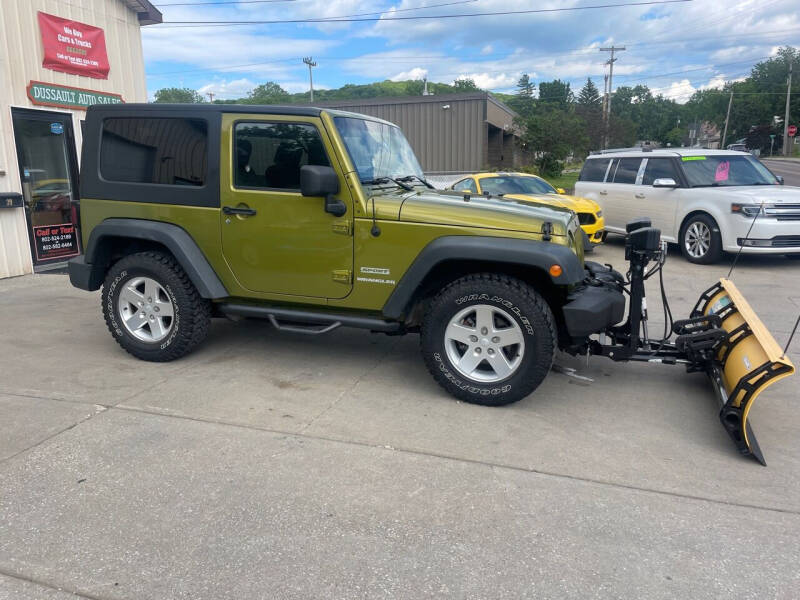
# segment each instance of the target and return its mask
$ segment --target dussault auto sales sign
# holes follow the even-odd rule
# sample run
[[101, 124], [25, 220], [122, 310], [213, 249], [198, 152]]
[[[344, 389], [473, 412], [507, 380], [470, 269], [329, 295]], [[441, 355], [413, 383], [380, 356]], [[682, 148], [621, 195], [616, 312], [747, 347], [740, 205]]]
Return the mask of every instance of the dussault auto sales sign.
[[124, 102], [121, 95], [78, 88], [35, 81], [31, 81], [27, 89], [27, 94], [32, 103], [38, 105], [85, 110], [95, 104], [116, 104]]
[[103, 29], [83, 23], [58, 17], [38, 11], [38, 18], [44, 50], [43, 67], [62, 72], [102, 79], [108, 79], [109, 65]]

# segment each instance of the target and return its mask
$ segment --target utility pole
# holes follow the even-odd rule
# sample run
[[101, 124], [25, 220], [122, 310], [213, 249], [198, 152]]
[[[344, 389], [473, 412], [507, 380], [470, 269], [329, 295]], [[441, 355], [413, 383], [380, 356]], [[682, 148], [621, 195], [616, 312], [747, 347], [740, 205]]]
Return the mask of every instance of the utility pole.
[[789, 67], [787, 89], [784, 123], [783, 142], [783, 152], [784, 156], [789, 156], [791, 148], [790, 145], [790, 138], [788, 134], [790, 115], [790, 100], [792, 80], [792, 70], [793, 64], [790, 60]]
[[607, 113], [608, 91], [608, 74], [604, 74], [604, 91], [602, 103], [602, 112], [604, 131], [605, 133], [605, 128], [607, 120]]
[[730, 114], [733, 98], [733, 91], [731, 91], [728, 105], [727, 110], [723, 134], [720, 146], [720, 149], [724, 150], [726, 148], [725, 145], [729, 123]]
[[207, 92], [206, 94], [209, 98], [209, 102], [212, 103], [213, 103], [213, 99], [215, 95], [215, 93], [213, 92]]
[[615, 47], [612, 43], [611, 47], [600, 48], [600, 52], [610, 52], [610, 59], [605, 63], [609, 65], [608, 85], [607, 83], [604, 119], [605, 130], [604, 147], [607, 146], [608, 139], [608, 129], [610, 120], [611, 100], [611, 94], [613, 87], [613, 69], [614, 63], [619, 59], [615, 58], [615, 52], [627, 50], [625, 46]]
[[317, 66], [317, 63], [312, 60], [312, 56], [303, 58], [303, 63], [307, 65], [309, 70], [310, 92], [310, 101], [313, 102], [314, 100], [313, 83], [312, 68]]

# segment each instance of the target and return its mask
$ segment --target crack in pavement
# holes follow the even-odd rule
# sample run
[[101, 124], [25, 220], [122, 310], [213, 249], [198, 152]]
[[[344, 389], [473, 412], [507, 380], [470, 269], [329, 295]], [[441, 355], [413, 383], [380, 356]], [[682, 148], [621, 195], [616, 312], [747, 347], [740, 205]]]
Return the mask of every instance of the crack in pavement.
[[[240, 424], [205, 418], [168, 414], [137, 407], [110, 406], [106, 412], [116, 411], [140, 414], [169, 419], [177, 419], [201, 423], [269, 433], [289, 437], [293, 437], [400, 453], [480, 466], [490, 468], [502, 469], [617, 489], [664, 496], [726, 506], [800, 516], [800, 510], [723, 500], [709, 497], [647, 487], [576, 475], [566, 474], [547, 470], [456, 456], [417, 448], [389, 446], [380, 443], [354, 440], [348, 440], [320, 435], [250, 425]], [[88, 420], [88, 418], [53, 435], [16, 455], [38, 446]], [[56, 399], [41, 397], [42, 400], [61, 401]]]
[[44, 580], [40, 580], [33, 577], [11, 571], [6, 568], [0, 567], [0, 575], [13, 579], [29, 583], [55, 591], [81, 598], [88, 600], [107, 600], [107, 598], [80, 592], [74, 589], [67, 588]]
[[[59, 430], [37, 442], [10, 455], [4, 458], [0, 459], [1, 464], [17, 457], [24, 453], [34, 449], [62, 434], [70, 430], [102, 413], [107, 411], [108, 407], [96, 404], [83, 403], [89, 406], [94, 406], [95, 410], [83, 418], [68, 426]], [[47, 398], [35, 398], [42, 400], [52, 400]], [[30, 398], [30, 396], [23, 396]]]
[[298, 433], [302, 435], [320, 418], [322, 417], [335, 407], [347, 394], [355, 389], [367, 375], [371, 373], [380, 366], [396, 347], [399, 343], [399, 339], [389, 344], [389, 348], [381, 355], [375, 363], [366, 369], [360, 374], [352, 385], [346, 388], [324, 409], [318, 414], [310, 419], [308, 423], [300, 429]]

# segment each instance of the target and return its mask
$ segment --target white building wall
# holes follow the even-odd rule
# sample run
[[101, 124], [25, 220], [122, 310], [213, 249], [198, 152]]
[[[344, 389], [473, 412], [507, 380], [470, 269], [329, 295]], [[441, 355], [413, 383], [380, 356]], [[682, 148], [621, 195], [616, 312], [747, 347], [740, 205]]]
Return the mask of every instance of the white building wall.
[[[27, 98], [26, 89], [31, 80], [120, 94], [125, 102], [146, 102], [147, 98], [140, 28], [136, 13], [121, 0], [0, 0], [0, 192], [22, 192], [12, 125], [11, 107], [31, 108], [72, 114], [73, 127], [79, 154], [82, 140], [80, 122], [85, 116], [85, 111], [35, 106]], [[37, 19], [37, 11], [99, 27], [104, 30], [110, 69], [108, 79], [99, 79], [63, 73], [43, 68], [43, 47]], [[0, 209], [0, 278], [29, 273], [33, 270], [29, 247], [27, 225], [23, 209]]]

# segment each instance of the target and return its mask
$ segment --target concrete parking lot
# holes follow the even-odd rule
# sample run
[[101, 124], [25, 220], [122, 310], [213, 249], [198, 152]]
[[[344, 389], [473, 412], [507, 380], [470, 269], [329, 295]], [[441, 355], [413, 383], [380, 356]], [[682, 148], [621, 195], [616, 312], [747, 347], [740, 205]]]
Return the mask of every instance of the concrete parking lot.
[[[419, 358], [416, 335], [398, 338], [345, 329], [318, 339], [276, 332], [265, 323], [215, 321], [210, 338], [191, 356], [171, 364], [150, 364], [128, 357], [111, 339], [100, 315], [99, 296], [72, 289], [64, 275], [42, 275], [0, 281], [0, 599], [301, 598], [796, 598], [800, 583], [800, 456], [797, 378], [781, 381], [762, 396], [750, 415], [769, 467], [739, 456], [717, 420], [717, 403], [704, 377], [675, 367], [559, 357], [557, 362], [593, 379], [586, 383], [553, 372], [535, 394], [508, 408], [486, 408], [455, 402], [436, 386]], [[783, 346], [800, 309], [800, 262], [743, 256], [734, 274], [734, 280]], [[673, 254], [665, 272], [675, 317], [686, 315], [700, 293], [728, 271], [729, 263], [695, 267]], [[622, 245], [612, 240], [592, 258], [622, 266]], [[649, 286], [652, 332], [661, 322], [656, 285]], [[795, 340], [789, 356], [800, 364], [800, 338]]]

